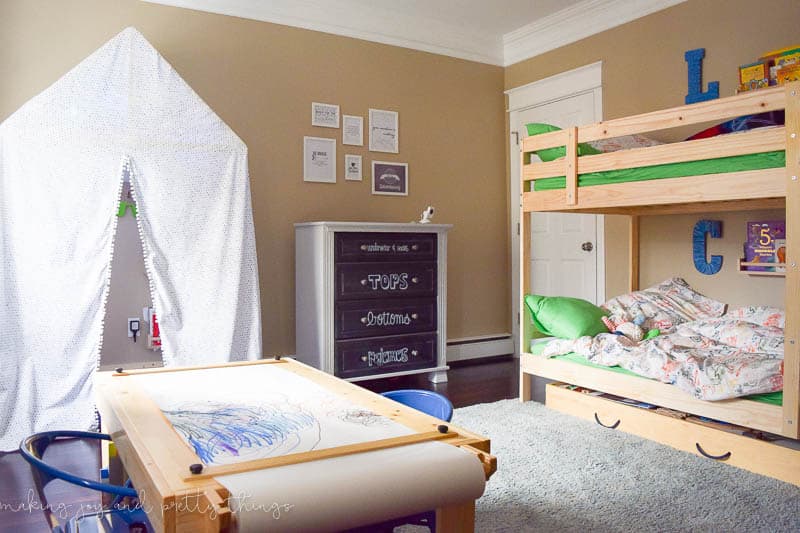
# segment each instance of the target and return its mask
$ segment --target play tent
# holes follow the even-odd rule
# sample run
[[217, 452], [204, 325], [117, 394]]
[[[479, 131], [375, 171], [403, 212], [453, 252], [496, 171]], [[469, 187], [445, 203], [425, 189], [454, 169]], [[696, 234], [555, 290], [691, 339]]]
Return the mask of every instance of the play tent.
[[[25, 435], [48, 429], [88, 429], [96, 423], [91, 378], [99, 362], [119, 197], [124, 175], [128, 175], [138, 208], [138, 221], [151, 293], [160, 324], [165, 365], [197, 365], [256, 358], [261, 355], [259, 289], [246, 146], [189, 86], [136, 29], [127, 28], [0, 124], [0, 450], [14, 450]], [[124, 334], [124, 324], [109, 324], [107, 330]]]

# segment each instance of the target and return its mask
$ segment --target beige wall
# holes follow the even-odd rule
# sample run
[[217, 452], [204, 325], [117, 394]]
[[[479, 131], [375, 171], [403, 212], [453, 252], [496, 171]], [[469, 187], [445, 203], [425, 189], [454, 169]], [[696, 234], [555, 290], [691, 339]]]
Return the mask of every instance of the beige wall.
[[[800, 3], [796, 0], [691, 0], [681, 4], [506, 68], [505, 88], [512, 88], [597, 61], [603, 61], [603, 108], [605, 120], [683, 104], [687, 89], [687, 68], [683, 52], [696, 48], [705, 48], [706, 56], [703, 65], [704, 82], [719, 81], [721, 96], [734, 95], [739, 65], [753, 61], [764, 52], [778, 48], [799, 44]], [[641, 237], [645, 245], [642, 249], [642, 282], [650, 283], [672, 275], [681, 275], [705, 293], [732, 303], [767, 303], [782, 305], [782, 281], [741, 277], [731, 271], [740, 254], [745, 221], [755, 219], [757, 213], [731, 216], [656, 217], [643, 222]], [[701, 276], [691, 265], [691, 227], [700, 217], [724, 220], [724, 242], [712, 244], [711, 250], [724, 250], [725, 265], [721, 276]], [[606, 250], [607, 293], [609, 297], [627, 291], [627, 223], [625, 217], [607, 216], [606, 221]]]
[[[711, 213], [707, 215], [653, 216], [641, 217], [641, 287], [649, 286], [678, 274], [700, 291], [732, 306], [751, 305], [771, 305], [783, 307], [784, 293], [784, 277], [756, 277], [738, 272], [738, 259], [743, 256], [743, 244], [746, 239], [746, 221], [784, 219], [784, 211], [754, 211], [747, 212]], [[699, 219], [718, 220], [722, 222], [722, 239], [707, 238], [707, 256], [718, 255], [723, 256], [723, 265], [719, 273], [710, 276], [702, 274], [694, 268], [692, 256], [692, 230]]]
[[[503, 120], [503, 68], [267, 23], [148, 4], [131, 0], [82, 0], [78, 1], [4, 0], [0, 6], [0, 121], [128, 25], [139, 29], [195, 90], [248, 145], [262, 296], [264, 352], [268, 354], [294, 352], [294, 222], [326, 220], [409, 222], [416, 219], [427, 204], [436, 206], [435, 222], [455, 224], [449, 238], [448, 337], [453, 338], [510, 331], [507, 188]], [[399, 111], [400, 154], [369, 153], [366, 147], [343, 147], [340, 142], [341, 130], [310, 127], [310, 105], [312, 100], [340, 104], [342, 113], [366, 116], [370, 107]], [[302, 181], [302, 136], [338, 137], [338, 184], [307, 184]], [[373, 159], [408, 162], [411, 189], [408, 198], [371, 196], [369, 162]], [[343, 181], [343, 159], [345, 152], [364, 156], [365, 181]]]
[[[602, 59], [605, 119], [682, 104], [686, 89], [685, 50], [705, 47], [704, 80], [720, 80], [722, 95], [733, 94], [737, 66], [771, 49], [796, 43], [800, 4], [794, 0], [693, 0], [504, 69], [436, 55], [260, 22], [124, 0], [73, 0], [66, 2], [39, 0], [4, 0], [0, 8], [0, 121], [125, 27], [135, 25], [248, 145], [261, 282], [265, 354], [294, 352], [294, 222], [313, 220], [365, 220], [406, 222], [417, 218], [424, 205], [436, 205], [436, 222], [453, 223], [449, 254], [449, 338], [510, 331], [508, 263], [508, 165], [502, 91]], [[781, 280], [742, 277], [733, 271], [746, 221], [764, 213], [710, 216], [724, 221], [724, 239], [711, 241], [710, 252], [724, 254], [725, 266], [719, 276], [703, 277], [690, 266], [690, 228], [698, 217], [655, 217], [643, 220], [642, 281], [647, 284], [679, 273], [704, 292], [732, 303], [780, 303]], [[332, 136], [340, 140], [341, 131], [310, 127], [309, 108], [312, 101], [338, 103], [343, 113], [366, 116], [369, 106], [400, 112], [400, 154], [375, 154], [362, 147], [338, 146], [340, 182], [334, 185], [302, 183], [302, 136]], [[607, 295], [625, 292], [627, 284], [627, 226], [624, 218], [606, 217]], [[409, 162], [410, 194], [406, 199], [370, 195], [369, 165], [371, 158]], [[365, 182], [343, 182], [343, 154], [363, 155]]]

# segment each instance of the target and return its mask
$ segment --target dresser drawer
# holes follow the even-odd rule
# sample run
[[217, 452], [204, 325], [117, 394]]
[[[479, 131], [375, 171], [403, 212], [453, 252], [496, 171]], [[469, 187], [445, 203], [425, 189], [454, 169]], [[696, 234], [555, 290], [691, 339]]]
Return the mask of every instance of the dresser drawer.
[[401, 297], [414, 297], [435, 296], [437, 286], [436, 263], [349, 263], [337, 264], [335, 268], [336, 301], [368, 298]]
[[418, 369], [429, 367], [434, 367], [437, 359], [437, 337], [435, 333], [428, 334], [370, 338], [355, 340], [339, 341], [335, 343], [335, 375], [344, 378], [348, 378]]
[[425, 299], [390, 299], [383, 301], [368, 300], [364, 301], [348, 301], [337, 304], [335, 312], [335, 333], [336, 339], [343, 339], [389, 335], [396, 335], [429, 331], [435, 331], [437, 327], [436, 317], [437, 303], [435, 297]]
[[435, 261], [437, 256], [437, 235], [432, 233], [362, 233], [336, 232], [335, 237], [335, 262], [402, 261]]
[[[632, 406], [610, 399], [572, 390], [562, 383], [553, 383], [546, 386], [546, 405], [556, 410], [593, 421], [604, 426], [636, 435], [697, 455], [704, 455], [724, 463], [795, 484], [800, 486], [800, 451], [732, 432], [736, 426], [702, 421], [695, 417], [667, 410], [659, 411]], [[671, 415], [686, 416], [681, 419]]]

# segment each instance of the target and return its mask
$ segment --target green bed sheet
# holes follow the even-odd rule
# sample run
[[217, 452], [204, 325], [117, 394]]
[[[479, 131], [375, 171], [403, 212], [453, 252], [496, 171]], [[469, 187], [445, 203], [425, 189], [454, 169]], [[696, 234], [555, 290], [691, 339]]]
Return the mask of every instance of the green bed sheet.
[[[649, 379], [628, 370], [618, 366], [608, 367], [592, 363], [583, 357], [575, 353], [571, 353], [554, 357], [556, 359], [571, 362], [622, 374]], [[782, 391], [760, 394], [743, 397], [745, 399], [775, 405], [782, 405]], [[532, 346], [532, 352], [536, 355], [540, 355], [546, 343], [539, 343]]]
[[[764, 169], [781, 167], [785, 166], [785, 151], [773, 151], [760, 153], [695, 161], [647, 166], [643, 167], [582, 174], [578, 178], [578, 186], [588, 186], [691, 176]], [[553, 177], [534, 180], [534, 191], [540, 191], [562, 189], [566, 187], [566, 177]]]

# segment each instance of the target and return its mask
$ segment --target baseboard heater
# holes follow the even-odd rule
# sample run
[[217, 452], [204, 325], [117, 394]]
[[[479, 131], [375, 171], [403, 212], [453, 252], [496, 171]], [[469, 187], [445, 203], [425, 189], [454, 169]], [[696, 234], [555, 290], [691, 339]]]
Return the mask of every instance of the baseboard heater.
[[447, 342], [447, 361], [452, 362], [480, 358], [514, 354], [514, 344], [510, 333], [502, 333], [498, 334], [470, 337], [455, 339], [449, 339]]

